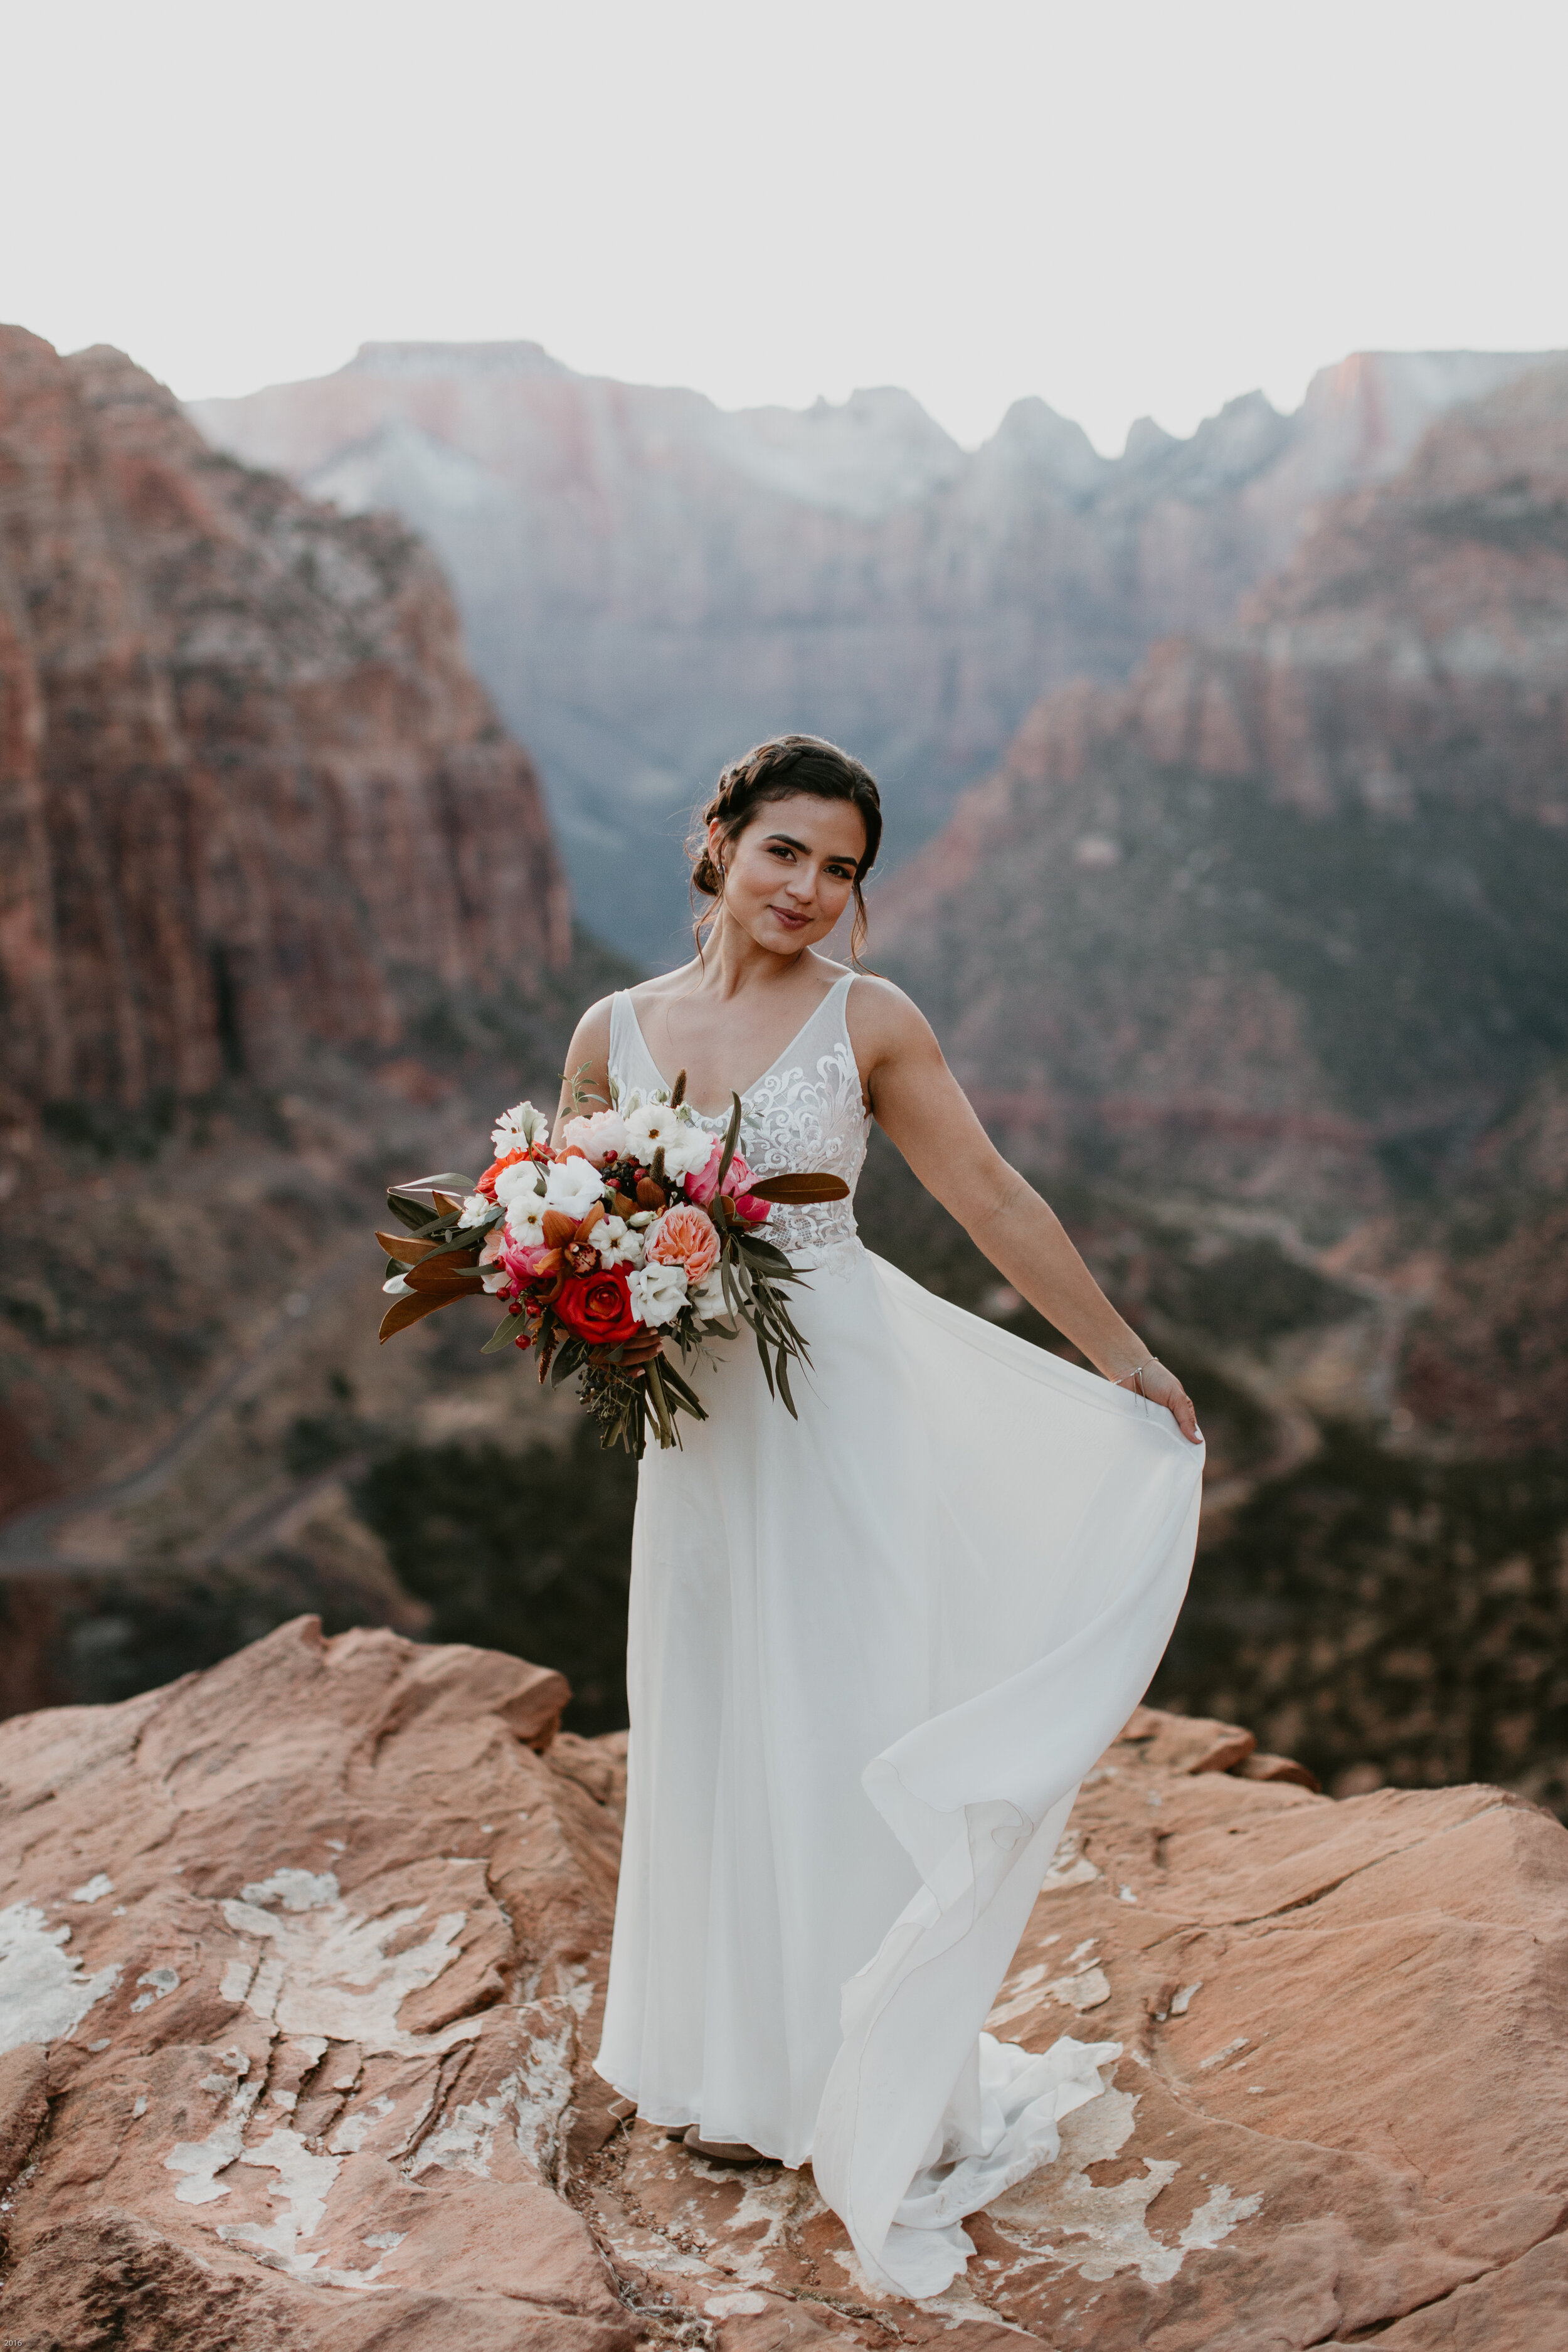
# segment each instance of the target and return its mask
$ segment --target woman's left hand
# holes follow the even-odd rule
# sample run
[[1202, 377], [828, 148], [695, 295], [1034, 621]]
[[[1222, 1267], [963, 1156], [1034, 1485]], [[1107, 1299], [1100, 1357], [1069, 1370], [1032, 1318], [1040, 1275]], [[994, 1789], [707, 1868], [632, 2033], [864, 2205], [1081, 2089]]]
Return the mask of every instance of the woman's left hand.
[[1119, 1376], [1111, 1375], [1116, 1385], [1128, 1388], [1150, 1401], [1163, 1405], [1171, 1412], [1184, 1437], [1195, 1444], [1203, 1442], [1193, 1403], [1177, 1377], [1155, 1359]]

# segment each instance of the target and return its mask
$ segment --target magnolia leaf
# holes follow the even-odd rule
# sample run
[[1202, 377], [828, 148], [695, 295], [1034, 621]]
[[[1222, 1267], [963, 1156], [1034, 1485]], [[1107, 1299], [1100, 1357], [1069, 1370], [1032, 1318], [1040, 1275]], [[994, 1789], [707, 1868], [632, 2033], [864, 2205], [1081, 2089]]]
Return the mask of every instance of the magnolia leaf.
[[748, 1181], [747, 1190], [751, 1196], [777, 1203], [812, 1203], [840, 1200], [848, 1197], [849, 1186], [840, 1178], [826, 1173], [805, 1172], [795, 1173], [785, 1172], [774, 1176]]
[[396, 1236], [377, 1230], [375, 1238], [388, 1258], [404, 1266], [416, 1264], [440, 1246], [437, 1243], [417, 1239]]
[[379, 1328], [380, 1340], [384, 1343], [397, 1332], [450, 1304], [460, 1295], [455, 1290], [433, 1296], [415, 1296], [396, 1299], [384, 1317]]
[[464, 1266], [438, 1262], [433, 1264], [427, 1261], [402, 1269], [402, 1277], [416, 1293], [434, 1295], [437, 1290], [457, 1295], [482, 1285], [483, 1274], [477, 1266]]

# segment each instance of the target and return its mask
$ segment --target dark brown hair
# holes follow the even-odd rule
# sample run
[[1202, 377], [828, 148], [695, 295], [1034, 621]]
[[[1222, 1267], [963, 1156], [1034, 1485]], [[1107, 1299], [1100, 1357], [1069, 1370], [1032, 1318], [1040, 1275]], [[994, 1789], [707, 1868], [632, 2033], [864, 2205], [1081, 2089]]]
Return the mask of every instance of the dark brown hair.
[[[868, 929], [862, 886], [878, 856], [883, 824], [879, 789], [868, 771], [850, 755], [824, 739], [792, 733], [760, 743], [723, 770], [711, 798], [697, 817], [687, 847], [693, 860], [692, 890], [716, 901], [722, 899], [723, 877], [707, 849], [707, 829], [717, 820], [725, 844], [734, 843], [764, 804], [799, 794], [849, 803], [860, 813], [867, 845], [856, 871], [853, 890], [856, 911], [851, 935], [851, 961], [858, 963]], [[700, 949], [702, 928], [717, 909], [711, 907], [698, 916], [695, 929]]]

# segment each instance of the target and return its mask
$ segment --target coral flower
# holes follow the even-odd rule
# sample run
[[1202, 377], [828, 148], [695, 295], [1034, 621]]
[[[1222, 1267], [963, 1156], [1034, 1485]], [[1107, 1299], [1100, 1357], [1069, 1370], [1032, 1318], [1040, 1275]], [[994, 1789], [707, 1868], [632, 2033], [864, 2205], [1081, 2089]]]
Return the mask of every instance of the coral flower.
[[520, 1149], [511, 1150], [491, 1163], [478, 1181], [475, 1192], [493, 1202], [496, 1197], [495, 1181], [500, 1171], [530, 1156], [527, 1152]]
[[719, 1235], [711, 1219], [701, 1208], [687, 1203], [678, 1203], [668, 1208], [647, 1233], [644, 1260], [685, 1267], [690, 1286], [700, 1283], [717, 1263], [720, 1252]]

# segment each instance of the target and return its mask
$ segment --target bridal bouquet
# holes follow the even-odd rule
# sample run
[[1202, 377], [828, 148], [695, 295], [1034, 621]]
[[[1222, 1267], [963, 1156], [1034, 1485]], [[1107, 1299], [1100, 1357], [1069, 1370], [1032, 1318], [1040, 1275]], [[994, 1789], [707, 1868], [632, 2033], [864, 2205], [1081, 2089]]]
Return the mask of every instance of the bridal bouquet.
[[641, 1457], [650, 1423], [662, 1448], [679, 1443], [676, 1414], [708, 1417], [683, 1369], [714, 1339], [751, 1328], [769, 1387], [795, 1414], [786, 1364], [810, 1360], [788, 1310], [785, 1286], [802, 1278], [761, 1231], [772, 1205], [844, 1198], [847, 1186], [832, 1175], [785, 1174], [757, 1181], [736, 1149], [742, 1112], [738, 1096], [723, 1139], [705, 1131], [684, 1104], [684, 1071], [668, 1092], [565, 1120], [553, 1147], [542, 1117], [526, 1101], [505, 1113], [491, 1133], [496, 1157], [477, 1181], [447, 1172], [389, 1189], [386, 1201], [404, 1234], [377, 1233], [388, 1260], [382, 1340], [464, 1297], [489, 1294], [504, 1303], [505, 1314], [482, 1352], [510, 1345], [536, 1349], [540, 1381], [580, 1376], [579, 1393], [606, 1447], [618, 1442]]

